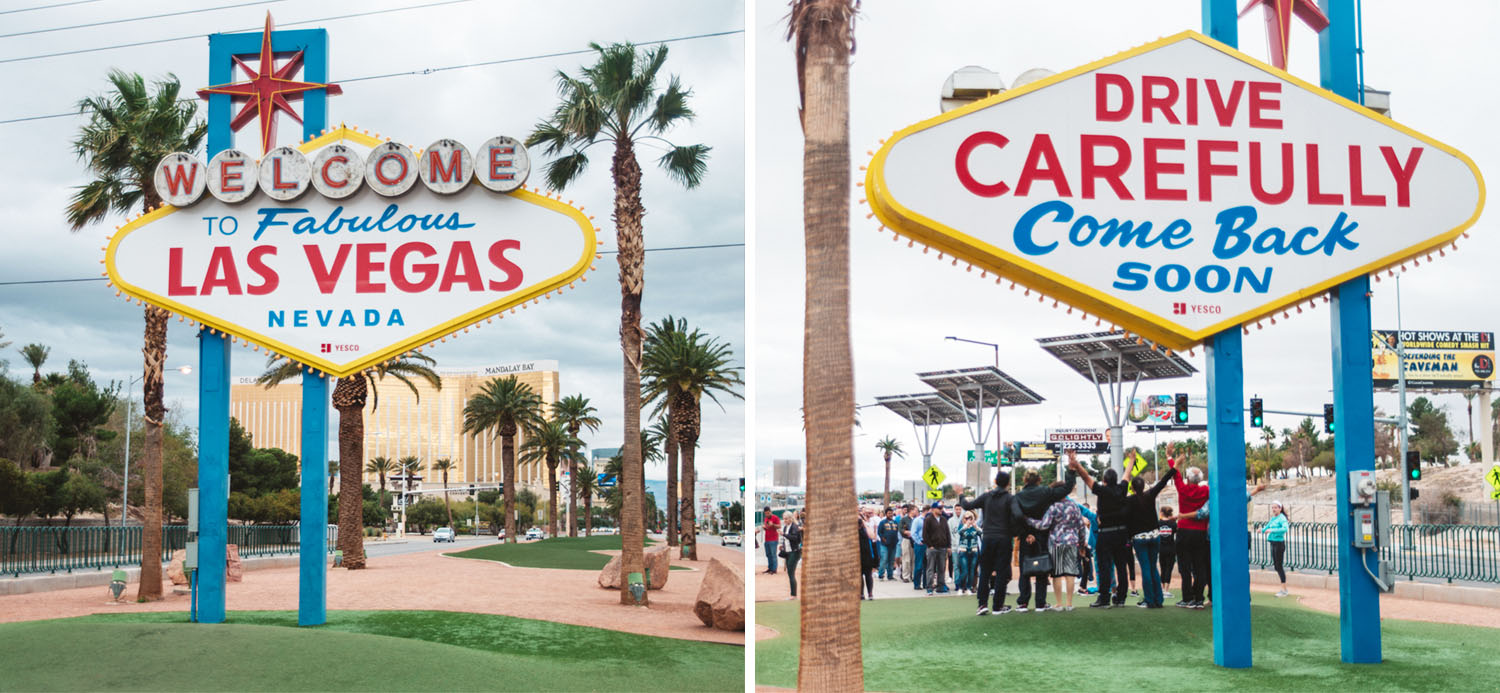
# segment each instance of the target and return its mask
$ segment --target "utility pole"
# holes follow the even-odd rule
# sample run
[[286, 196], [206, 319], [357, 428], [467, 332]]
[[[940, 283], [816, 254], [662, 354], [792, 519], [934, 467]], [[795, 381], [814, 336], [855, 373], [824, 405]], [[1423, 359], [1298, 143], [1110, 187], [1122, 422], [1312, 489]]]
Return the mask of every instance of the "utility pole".
[[1408, 432], [1404, 346], [1404, 335], [1402, 331], [1400, 278], [1399, 273], [1396, 277], [1397, 317], [1398, 394], [1399, 406], [1398, 420], [1399, 432], [1399, 449], [1397, 465], [1402, 481], [1402, 504], [1403, 524], [1411, 525], [1411, 510], [1410, 475], [1405, 472], [1406, 457], [1408, 448]]

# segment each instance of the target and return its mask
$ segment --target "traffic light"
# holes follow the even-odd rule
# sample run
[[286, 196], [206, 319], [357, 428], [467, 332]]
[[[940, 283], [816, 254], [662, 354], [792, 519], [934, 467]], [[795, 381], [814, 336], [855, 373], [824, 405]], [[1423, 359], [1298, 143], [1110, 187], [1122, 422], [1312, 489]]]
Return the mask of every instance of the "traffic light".
[[1175, 411], [1174, 422], [1178, 424], [1185, 424], [1189, 421], [1188, 406], [1188, 395], [1185, 393], [1176, 393], [1175, 398]]
[[1263, 406], [1262, 399], [1257, 397], [1250, 400], [1250, 423], [1253, 428], [1259, 429], [1264, 427]]
[[1405, 463], [1406, 473], [1409, 481], [1421, 481], [1420, 455], [1418, 451], [1414, 450], [1408, 450], [1406, 454]]
[[471, 484], [468, 488], [468, 495], [470, 496], [474, 496], [475, 494], [475, 487]]
[[745, 478], [741, 477], [739, 480], [739, 490], [742, 495], [744, 493], [746, 488], [745, 483]]
[[1324, 425], [1325, 433], [1331, 434], [1335, 433], [1334, 405], [1332, 404], [1324, 404]]

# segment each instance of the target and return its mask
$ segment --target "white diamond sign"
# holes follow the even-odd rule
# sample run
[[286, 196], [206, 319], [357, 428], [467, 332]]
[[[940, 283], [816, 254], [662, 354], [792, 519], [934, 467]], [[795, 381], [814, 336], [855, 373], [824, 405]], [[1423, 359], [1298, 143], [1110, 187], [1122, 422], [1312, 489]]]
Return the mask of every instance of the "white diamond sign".
[[[105, 263], [112, 285], [120, 292], [336, 376], [346, 376], [546, 297], [581, 277], [596, 257], [596, 231], [586, 216], [568, 204], [521, 189], [495, 193], [485, 176], [517, 186], [516, 144], [485, 148], [476, 160], [459, 144], [445, 139], [427, 150], [387, 152], [388, 143], [342, 128], [303, 145], [295, 163], [290, 151], [260, 163], [259, 193], [238, 194], [254, 180], [256, 161], [218, 157], [206, 165], [174, 154], [161, 164], [171, 169], [157, 177], [197, 202], [187, 207], [164, 206], [125, 225], [106, 246]], [[420, 167], [423, 179], [395, 198], [375, 185], [417, 176]], [[308, 175], [323, 189], [338, 190], [338, 198], [308, 190]], [[370, 162], [361, 187], [357, 174], [365, 159]], [[207, 174], [212, 195], [202, 194], [201, 177]], [[277, 199], [266, 191], [294, 191]]]
[[1343, 281], [1438, 252], [1477, 220], [1485, 200], [1482, 179], [1471, 159], [1454, 149], [1190, 30], [1019, 88], [908, 127], [883, 144], [869, 166], [865, 185], [873, 211], [887, 228], [991, 273], [1070, 304], [1172, 348], [1185, 349], [1213, 335], [1317, 297]]

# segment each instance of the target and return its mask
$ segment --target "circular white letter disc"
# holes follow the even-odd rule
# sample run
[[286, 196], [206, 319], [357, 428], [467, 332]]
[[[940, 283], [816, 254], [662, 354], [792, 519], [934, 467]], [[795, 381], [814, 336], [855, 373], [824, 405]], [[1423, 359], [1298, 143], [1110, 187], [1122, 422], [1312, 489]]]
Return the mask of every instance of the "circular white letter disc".
[[157, 194], [163, 202], [179, 208], [192, 204], [200, 198], [207, 186], [207, 172], [196, 157], [187, 153], [178, 152], [166, 155], [157, 166], [154, 175], [154, 187]]
[[219, 200], [226, 203], [236, 203], [245, 200], [255, 192], [259, 179], [256, 162], [240, 150], [226, 149], [213, 157], [208, 164], [207, 186], [209, 193]]
[[497, 136], [485, 142], [478, 151], [478, 157], [475, 163], [477, 176], [482, 185], [491, 190], [499, 192], [511, 192], [521, 187], [525, 182], [529, 174], [529, 157], [525, 148], [518, 140], [504, 136]]
[[301, 151], [288, 147], [279, 147], [268, 153], [259, 165], [259, 182], [261, 190], [268, 196], [279, 201], [289, 201], [301, 195], [309, 186], [311, 175], [311, 165]]
[[429, 145], [422, 153], [418, 167], [418, 172], [424, 184], [434, 192], [442, 194], [456, 193], [464, 188], [473, 176], [473, 160], [468, 150], [459, 142], [449, 139], [443, 139]]
[[357, 192], [363, 180], [365, 165], [356, 152], [343, 144], [335, 144], [321, 150], [314, 160], [311, 173], [313, 185], [323, 196], [334, 199], [343, 199]]
[[374, 148], [367, 158], [365, 177], [366, 184], [378, 194], [388, 197], [398, 196], [409, 190], [415, 183], [418, 177], [418, 162], [410, 149], [400, 143], [386, 142]]

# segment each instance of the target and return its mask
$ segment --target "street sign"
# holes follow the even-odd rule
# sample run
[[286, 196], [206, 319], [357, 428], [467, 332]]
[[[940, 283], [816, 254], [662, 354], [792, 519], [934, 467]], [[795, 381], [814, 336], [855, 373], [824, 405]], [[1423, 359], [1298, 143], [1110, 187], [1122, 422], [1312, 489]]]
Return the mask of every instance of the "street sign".
[[1500, 500], [1500, 488], [1496, 488], [1491, 490], [1490, 497], [1493, 500]]
[[[511, 176], [485, 160], [465, 165], [461, 143], [443, 139], [417, 157], [409, 148], [340, 127], [297, 147], [278, 147], [259, 162], [247, 156], [205, 165], [190, 154], [170, 154], [158, 164], [159, 189], [190, 207], [163, 206], [126, 224], [106, 245], [105, 271], [116, 293], [148, 303], [340, 378], [438, 341], [550, 295], [582, 277], [596, 258], [595, 228], [582, 212], [560, 201], [524, 190], [501, 193], [471, 182], [492, 175]], [[344, 198], [313, 190], [312, 179], [345, 191], [361, 184], [348, 165], [367, 160], [362, 191]], [[442, 185], [415, 183], [420, 173], [451, 181]], [[442, 158], [442, 142], [455, 156]], [[240, 193], [253, 199], [233, 204]], [[207, 195], [196, 186], [206, 178]]]
[[873, 156], [865, 180], [871, 210], [883, 226], [957, 260], [1091, 313], [1172, 349], [1188, 349], [1218, 332], [1274, 315], [1317, 297], [1345, 281], [1421, 258], [1453, 242], [1478, 219], [1485, 193], [1477, 166], [1461, 152], [1200, 34], [1186, 31], [1005, 92], [907, 127], [888, 139]]
[[[997, 466], [999, 459], [998, 451], [992, 450], [985, 450], [984, 457], [985, 462], [991, 466]], [[967, 450], [967, 462], [974, 462], [974, 450]]]
[[931, 489], [939, 489], [946, 476], [937, 466], [931, 466], [922, 474], [922, 478]]
[[1495, 490], [1500, 490], [1500, 464], [1492, 466], [1485, 476], [1485, 478]]
[[943, 496], [942, 491], [936, 488], [926, 490], [925, 497], [929, 500], [941, 500]]
[[731, 507], [731, 503], [728, 501], [720, 501], [719, 506], [723, 508], [727, 508]]

